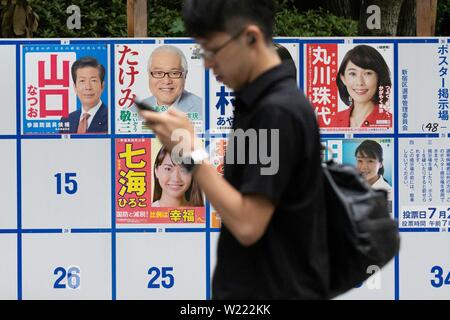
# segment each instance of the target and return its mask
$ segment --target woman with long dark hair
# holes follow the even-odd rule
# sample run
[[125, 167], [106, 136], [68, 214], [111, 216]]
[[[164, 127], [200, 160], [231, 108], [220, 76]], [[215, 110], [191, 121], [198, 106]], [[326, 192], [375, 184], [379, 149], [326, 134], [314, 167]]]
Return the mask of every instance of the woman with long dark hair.
[[163, 145], [156, 156], [154, 167], [154, 187], [152, 207], [181, 207], [185, 206], [190, 207], [197, 207], [204, 206], [203, 195], [195, 179], [183, 166], [173, 163], [170, 155], [164, 147]]

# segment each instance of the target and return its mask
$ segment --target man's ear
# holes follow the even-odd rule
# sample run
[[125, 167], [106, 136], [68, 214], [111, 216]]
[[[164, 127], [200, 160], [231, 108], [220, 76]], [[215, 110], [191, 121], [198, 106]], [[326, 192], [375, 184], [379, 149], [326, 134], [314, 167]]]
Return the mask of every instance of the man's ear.
[[258, 42], [263, 41], [264, 43], [264, 35], [259, 26], [251, 24], [252, 25], [247, 26], [246, 31], [246, 43], [249, 45], [253, 45]]

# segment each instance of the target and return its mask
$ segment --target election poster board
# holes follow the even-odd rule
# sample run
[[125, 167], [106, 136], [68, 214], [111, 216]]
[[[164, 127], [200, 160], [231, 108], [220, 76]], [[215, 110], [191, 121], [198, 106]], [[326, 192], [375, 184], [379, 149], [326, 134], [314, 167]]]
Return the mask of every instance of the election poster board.
[[[0, 119], [0, 144], [4, 183], [0, 185], [0, 199], [4, 206], [0, 218], [0, 249], [3, 253], [0, 265], [0, 299], [101, 299], [106, 300], [147, 299], [209, 299], [222, 223], [220, 214], [208, 200], [191, 175], [174, 164], [155, 135], [140, 117], [133, 102], [136, 97], [145, 101], [162, 113], [173, 107], [185, 112], [210, 155], [210, 161], [219, 175], [223, 175], [228, 142], [234, 119], [235, 93], [221, 82], [214, 70], [204, 69], [199, 45], [187, 38], [120, 39], [0, 40], [0, 55], [5, 63], [0, 66], [3, 109]], [[369, 279], [336, 299], [388, 299], [447, 299], [450, 295], [450, 218], [450, 134], [448, 114], [449, 82], [449, 38], [275, 38], [275, 42], [285, 46], [294, 61], [298, 86], [310, 101], [320, 127], [323, 159], [354, 165], [372, 187], [387, 190], [392, 215], [398, 223], [401, 234], [401, 252], [386, 267], [368, 269]]]

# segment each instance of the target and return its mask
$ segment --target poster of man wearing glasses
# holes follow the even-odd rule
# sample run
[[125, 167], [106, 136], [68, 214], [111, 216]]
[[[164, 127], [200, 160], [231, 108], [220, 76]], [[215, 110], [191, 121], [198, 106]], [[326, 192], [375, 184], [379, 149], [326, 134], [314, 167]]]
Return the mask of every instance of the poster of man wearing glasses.
[[170, 108], [175, 108], [185, 113], [195, 126], [196, 132], [200, 133], [204, 131], [204, 102], [204, 70], [200, 56], [195, 53], [199, 50], [193, 42], [191, 43], [163, 44], [118, 44], [115, 49], [116, 85], [115, 95], [116, 107], [116, 133], [150, 133], [151, 131], [140, 118], [136, 108], [133, 103], [135, 97], [142, 99], [160, 112], [166, 111]]

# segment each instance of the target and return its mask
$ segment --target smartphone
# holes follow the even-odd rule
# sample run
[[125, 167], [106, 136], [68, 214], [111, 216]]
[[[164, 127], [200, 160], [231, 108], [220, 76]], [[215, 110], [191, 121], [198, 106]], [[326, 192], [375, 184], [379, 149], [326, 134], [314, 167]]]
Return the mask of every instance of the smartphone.
[[140, 100], [136, 98], [134, 101], [134, 103], [137, 107], [137, 108], [141, 110], [145, 110], [150, 111], [157, 112], [156, 109], [149, 104], [144, 102], [143, 100]]

